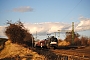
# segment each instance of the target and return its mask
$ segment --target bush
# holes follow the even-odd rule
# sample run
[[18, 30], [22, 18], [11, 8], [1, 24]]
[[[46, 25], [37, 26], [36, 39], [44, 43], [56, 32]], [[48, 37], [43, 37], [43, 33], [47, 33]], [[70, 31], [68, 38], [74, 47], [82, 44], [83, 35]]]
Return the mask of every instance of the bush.
[[22, 44], [26, 42], [30, 42], [31, 45], [32, 40], [32, 36], [33, 38], [32, 34], [29, 33], [27, 29], [25, 29], [24, 24], [23, 26], [23, 22], [22, 24], [19, 20], [17, 23], [10, 23], [10, 22], [6, 24], [9, 24], [9, 26], [7, 26], [5, 32], [6, 36], [10, 39], [12, 43], [15, 43]]

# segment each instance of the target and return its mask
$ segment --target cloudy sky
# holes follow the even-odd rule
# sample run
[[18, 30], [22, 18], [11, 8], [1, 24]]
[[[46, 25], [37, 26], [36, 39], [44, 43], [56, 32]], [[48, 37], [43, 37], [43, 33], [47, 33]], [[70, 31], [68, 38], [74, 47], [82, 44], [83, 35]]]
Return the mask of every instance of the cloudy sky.
[[[90, 37], [90, 33], [89, 35], [90, 29], [90, 0], [0, 0], [0, 37], [4, 37], [5, 36], [4, 31], [5, 31], [6, 21], [8, 20], [12, 20], [12, 22], [15, 22], [19, 20], [20, 18], [20, 21], [24, 23], [25, 26], [29, 31], [31, 33], [35, 36], [35, 34], [37, 30], [38, 38], [43, 38], [41, 37], [42, 35], [45, 39], [48, 33], [50, 34], [56, 32], [58, 32], [58, 30], [71, 30], [72, 23], [73, 21], [75, 25], [74, 28], [75, 26], [75, 31], [82, 35]], [[60, 36], [62, 39], [63, 35], [63, 34], [61, 34]], [[57, 35], [58, 37], [58, 34]]]

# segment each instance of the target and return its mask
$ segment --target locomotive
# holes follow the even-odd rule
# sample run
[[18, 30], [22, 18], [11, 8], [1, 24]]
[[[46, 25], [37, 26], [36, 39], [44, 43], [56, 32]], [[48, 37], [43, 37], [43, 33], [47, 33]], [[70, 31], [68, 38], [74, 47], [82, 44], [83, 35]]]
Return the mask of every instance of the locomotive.
[[48, 38], [37, 42], [35, 46], [37, 47], [46, 48], [57, 48], [58, 46], [58, 39], [56, 37], [52, 36]]

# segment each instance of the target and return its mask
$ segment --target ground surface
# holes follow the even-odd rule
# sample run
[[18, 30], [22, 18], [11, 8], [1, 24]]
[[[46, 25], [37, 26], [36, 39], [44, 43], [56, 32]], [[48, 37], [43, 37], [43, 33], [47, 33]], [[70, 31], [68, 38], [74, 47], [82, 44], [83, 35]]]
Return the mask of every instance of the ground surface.
[[[70, 56], [74, 58], [70, 59], [70, 57], [68, 60], [73, 60], [71, 59], [78, 60], [90, 60], [90, 47], [85, 47], [87, 48], [77, 49], [54, 49], [56, 50], [52, 49], [39, 49], [41, 48], [37, 49], [34, 49], [34, 51], [38, 53], [40, 55], [44, 55], [46, 60], [61, 60], [62, 57], [67, 60], [67, 56], [68, 58]], [[77, 58], [76, 59], [76, 57], [77, 57]]]
[[[5, 44], [5, 46], [3, 50], [1, 51], [0, 52], [0, 59], [3, 60], [12, 60], [10, 59], [14, 60], [18, 59], [16, 60], [24, 60], [22, 59], [27, 60], [59, 60], [64, 59], [65, 60], [66, 59], [67, 60], [67, 58], [69, 56], [78, 56], [79, 58], [73, 57], [74, 58], [70, 59], [68, 59], [68, 60], [72, 60], [72, 59], [76, 60], [90, 60], [90, 46], [80, 49], [67, 49], [63, 48], [53, 49], [47, 49], [41, 48], [43, 49], [39, 48], [28, 48], [21, 46], [17, 44], [13, 44], [9, 41], [8, 40]], [[81, 57], [83, 57], [83, 59], [80, 58]]]
[[79, 49], [70, 49], [66, 50], [64, 49], [60, 49], [52, 50], [53, 53], [60, 54], [62, 54], [72, 55], [79, 56], [83, 56], [81, 57], [85, 56], [90, 58], [90, 46], [85, 48]]

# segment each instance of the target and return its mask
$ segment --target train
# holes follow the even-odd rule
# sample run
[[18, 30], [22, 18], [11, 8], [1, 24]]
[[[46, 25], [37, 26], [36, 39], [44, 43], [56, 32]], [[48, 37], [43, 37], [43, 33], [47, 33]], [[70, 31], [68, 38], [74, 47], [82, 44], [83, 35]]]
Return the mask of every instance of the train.
[[58, 47], [58, 39], [56, 37], [52, 36], [50, 37], [49, 37], [46, 39], [39, 41], [35, 44], [35, 47], [46, 48], [54, 48], [54, 49]]

